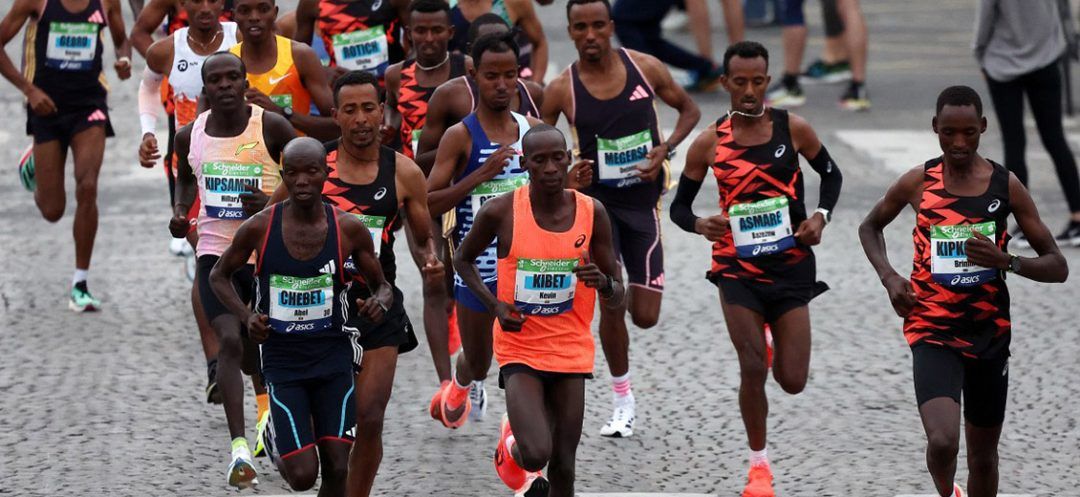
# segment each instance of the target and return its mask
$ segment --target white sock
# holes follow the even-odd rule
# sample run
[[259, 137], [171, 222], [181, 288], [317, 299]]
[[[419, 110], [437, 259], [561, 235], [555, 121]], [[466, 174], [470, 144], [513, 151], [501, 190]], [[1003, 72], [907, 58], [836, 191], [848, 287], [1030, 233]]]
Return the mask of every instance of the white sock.
[[759, 451], [755, 451], [751, 450], [749, 459], [750, 461], [750, 466], [752, 467], [761, 465], [768, 466], [769, 464], [767, 452], [767, 448], [763, 448], [763, 449]]
[[88, 269], [75, 269], [72, 279], [72, 286], [80, 282], [87, 280], [88, 274]]
[[631, 380], [631, 372], [628, 370], [624, 375], [618, 376], [614, 376], [611, 378], [612, 384], [612, 388], [616, 398], [629, 396], [632, 397]]
[[472, 382], [472, 386], [477, 389], [479, 390], [483, 390], [484, 386], [484, 381], [482, 380], [477, 380]]

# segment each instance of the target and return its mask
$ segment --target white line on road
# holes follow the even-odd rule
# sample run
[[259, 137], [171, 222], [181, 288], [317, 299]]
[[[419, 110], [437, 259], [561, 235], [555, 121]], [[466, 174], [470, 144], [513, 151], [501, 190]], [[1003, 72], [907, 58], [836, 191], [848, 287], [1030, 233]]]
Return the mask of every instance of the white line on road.
[[680, 493], [578, 493], [576, 497], [715, 497], [715, 494]]
[[941, 156], [941, 150], [933, 133], [925, 130], [905, 130], [899, 129], [883, 131], [861, 130], [839, 130], [835, 134], [840, 141], [871, 158], [887, 169], [897, 173], [903, 173], [933, 157]]
[[[997, 494], [997, 497], [1038, 497], [1033, 494]], [[938, 497], [937, 495], [929, 494], [917, 494], [902, 494], [895, 497]]]

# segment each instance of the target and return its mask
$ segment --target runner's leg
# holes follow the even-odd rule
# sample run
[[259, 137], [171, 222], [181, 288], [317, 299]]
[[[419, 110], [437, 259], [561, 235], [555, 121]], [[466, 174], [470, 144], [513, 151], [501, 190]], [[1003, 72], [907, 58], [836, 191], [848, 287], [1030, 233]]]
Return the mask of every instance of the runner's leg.
[[492, 326], [495, 318], [489, 313], [475, 311], [459, 303], [457, 310], [459, 326], [461, 331], [463, 353], [458, 355], [455, 378], [459, 385], [468, 386], [472, 381], [485, 381], [491, 363], [492, 353]]
[[811, 351], [811, 330], [808, 306], [800, 306], [784, 313], [772, 322], [771, 326], [774, 342], [775, 356], [773, 366], [773, 377], [788, 394], [799, 394], [804, 388], [807, 382]]
[[56, 222], [60, 220], [65, 210], [66, 204], [66, 195], [64, 181], [64, 171], [67, 154], [67, 150], [58, 139], [41, 143], [35, 143], [33, 148], [36, 188], [34, 192], [35, 202], [43, 218], [50, 222]]
[[543, 381], [535, 375], [525, 372], [520, 372], [504, 378], [508, 416], [515, 441], [511, 451], [513, 458], [521, 468], [531, 472], [539, 471], [547, 465], [552, 455], [552, 434], [546, 395]]
[[927, 439], [927, 447], [926, 456], [928, 469], [933, 479], [939, 495], [948, 496], [952, 494], [957, 463], [957, 456], [959, 448], [960, 405], [953, 398], [939, 397], [930, 400], [921, 405], [919, 409]]
[[218, 364], [218, 386], [222, 393], [224, 409], [231, 439], [245, 436], [244, 403], [244, 383], [241, 372], [244, 351], [243, 340], [241, 336], [241, 324], [238, 318], [230, 314], [224, 314], [214, 318], [211, 323], [216, 333], [219, 345]]
[[549, 497], [573, 497], [576, 467], [576, 450], [580, 441], [584, 412], [585, 396], [584, 377], [567, 377], [556, 381], [548, 387], [547, 402], [551, 407], [553, 420], [552, 449], [548, 472], [548, 477], [551, 487]]
[[103, 159], [106, 133], [106, 127], [95, 125], [81, 130], [72, 137], [71, 146], [73, 156], [76, 185], [76, 200], [77, 204], [73, 226], [73, 234], [75, 239], [76, 269], [89, 269], [98, 225], [98, 213], [97, 200], [98, 178]]
[[999, 477], [998, 466], [998, 444], [1002, 429], [1001, 425], [993, 427], [978, 427], [967, 421], [965, 428], [966, 432], [968, 467], [969, 472], [967, 492], [970, 497], [993, 497], [997, 495]]
[[348, 460], [349, 468], [347, 482], [348, 494], [352, 497], [364, 497], [370, 494], [383, 454], [382, 434], [383, 430], [385, 410], [391, 396], [398, 355], [398, 346], [387, 346], [364, 351], [362, 359], [360, 372], [355, 375], [356, 439]]
[[765, 382], [767, 378], [766, 347], [764, 333], [764, 319], [760, 313], [740, 305], [727, 304], [721, 291], [720, 300], [729, 335], [737, 353], [740, 367], [740, 381], [739, 398], [740, 410], [747, 434], [750, 450], [755, 451], [765, 450], [766, 446], [768, 404], [765, 389]]

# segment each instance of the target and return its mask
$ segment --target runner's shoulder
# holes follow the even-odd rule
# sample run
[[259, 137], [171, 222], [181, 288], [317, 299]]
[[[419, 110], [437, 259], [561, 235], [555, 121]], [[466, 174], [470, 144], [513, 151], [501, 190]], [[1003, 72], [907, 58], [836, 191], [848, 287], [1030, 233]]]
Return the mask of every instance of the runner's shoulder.
[[147, 50], [145, 58], [147, 66], [153, 71], [165, 75], [171, 70], [171, 63], [174, 56], [174, 34], [170, 34], [164, 38], [154, 41]]

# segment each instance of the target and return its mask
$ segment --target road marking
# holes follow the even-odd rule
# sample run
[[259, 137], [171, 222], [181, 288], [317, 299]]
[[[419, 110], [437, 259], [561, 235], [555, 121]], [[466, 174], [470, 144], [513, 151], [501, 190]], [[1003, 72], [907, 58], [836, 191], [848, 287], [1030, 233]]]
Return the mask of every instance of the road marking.
[[[895, 497], [940, 497], [935, 494], [902, 494]], [[997, 497], [1037, 497], [1036, 495], [1032, 494], [997, 494]]]
[[848, 146], [868, 156], [880, 165], [896, 173], [903, 173], [931, 158], [941, 156], [941, 150], [932, 132], [921, 130], [894, 130], [882, 131], [860, 130], [840, 130], [835, 133], [836, 137]]
[[578, 493], [576, 497], [716, 497], [715, 494], [681, 493]]

